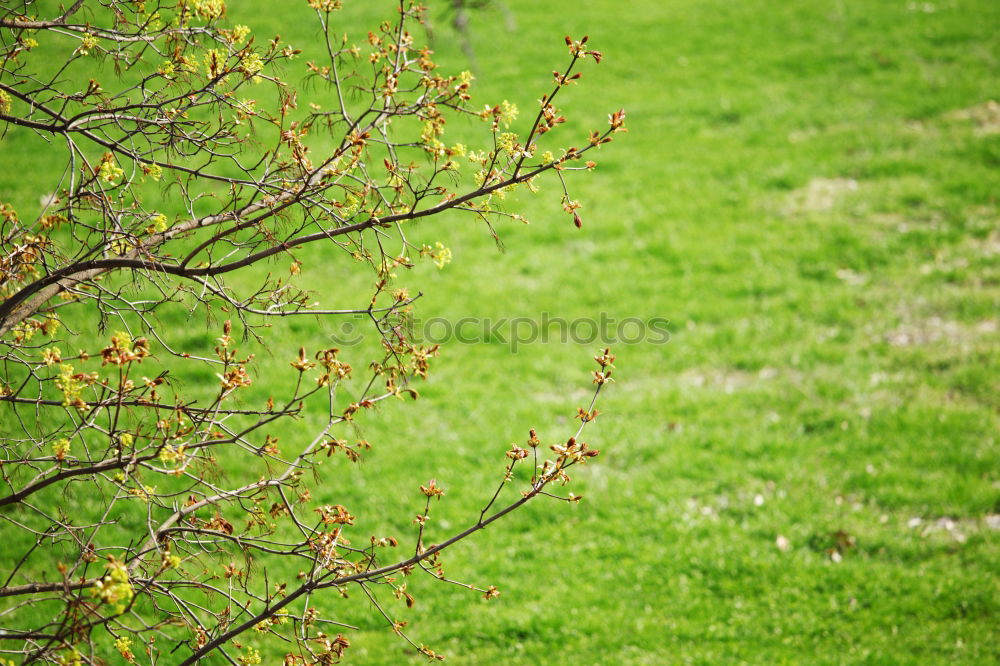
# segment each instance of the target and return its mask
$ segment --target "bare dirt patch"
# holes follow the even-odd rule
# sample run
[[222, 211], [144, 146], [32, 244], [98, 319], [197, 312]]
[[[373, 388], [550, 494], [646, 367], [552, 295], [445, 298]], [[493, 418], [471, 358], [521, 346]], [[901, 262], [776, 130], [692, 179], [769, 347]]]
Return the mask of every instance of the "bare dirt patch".
[[805, 186], [789, 193], [786, 206], [786, 210], [791, 213], [819, 212], [831, 210], [848, 193], [855, 192], [860, 188], [857, 180], [844, 178], [814, 178]]
[[947, 120], [971, 122], [976, 126], [976, 135], [990, 135], [1000, 133], [1000, 104], [992, 99], [981, 104], [970, 107], [949, 112], [943, 116]]
[[966, 324], [937, 317], [931, 317], [927, 319], [905, 323], [885, 334], [885, 340], [895, 347], [906, 347], [936, 344], [945, 344], [954, 346], [973, 341], [979, 338], [988, 336], [995, 335], [1000, 327], [997, 320], [991, 319], [983, 320], [974, 324]]

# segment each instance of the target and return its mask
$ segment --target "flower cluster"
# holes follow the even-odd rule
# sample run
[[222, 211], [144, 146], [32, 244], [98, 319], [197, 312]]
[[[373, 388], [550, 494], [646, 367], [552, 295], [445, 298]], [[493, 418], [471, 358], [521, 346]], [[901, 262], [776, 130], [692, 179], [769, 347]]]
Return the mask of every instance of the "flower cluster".
[[107, 573], [104, 577], [97, 581], [92, 589], [92, 595], [113, 608], [115, 612], [121, 613], [135, 596], [135, 591], [130, 581], [128, 569], [124, 563], [118, 560], [114, 556], [110, 556], [105, 566]]

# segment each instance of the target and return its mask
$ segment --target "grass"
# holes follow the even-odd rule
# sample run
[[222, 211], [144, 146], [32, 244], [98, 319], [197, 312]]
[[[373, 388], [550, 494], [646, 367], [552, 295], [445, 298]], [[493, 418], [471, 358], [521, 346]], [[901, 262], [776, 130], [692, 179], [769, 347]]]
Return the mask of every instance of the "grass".
[[[586, 226], [578, 233], [558, 208], [550, 182], [542, 196], [517, 203], [534, 224], [502, 227], [503, 255], [483, 228], [459, 217], [419, 225], [419, 235], [450, 245], [456, 260], [443, 271], [417, 269], [407, 284], [425, 292], [417, 313], [456, 321], [462, 317], [663, 317], [671, 320], [669, 344], [617, 345], [619, 380], [601, 401], [602, 414], [588, 438], [604, 454], [576, 476], [582, 505], [531, 505], [446, 556], [448, 574], [501, 588], [503, 597], [488, 603], [461, 589], [416, 579], [417, 607], [392, 611], [410, 622], [411, 635], [461, 664], [870, 663], [994, 663], [1000, 656], [1000, 529], [1000, 337], [999, 110], [986, 104], [999, 90], [1000, 5], [986, 0], [927, 3], [637, 0], [626, 4], [601, 0], [569, 6], [508, 0], [519, 28], [509, 33], [495, 14], [477, 14], [473, 24], [479, 63], [477, 100], [510, 99], [529, 110], [563, 56], [562, 34], [587, 34], [606, 57], [563, 102], [578, 131], [603, 125], [605, 113], [625, 106], [632, 132], [600, 154], [598, 171], [575, 182]], [[316, 499], [344, 504], [361, 518], [356, 533], [409, 533], [418, 485], [435, 476], [449, 489], [429, 540], [472, 520], [500, 470], [502, 451], [534, 426], [551, 441], [564, 435], [585, 388], [595, 344], [527, 344], [516, 351], [497, 342], [447, 345], [416, 405], [390, 406], [361, 425], [376, 448], [356, 470], [338, 461]], [[350, 662], [393, 665], [415, 658], [361, 599], [325, 600], [362, 629], [351, 634]], [[290, 22], [259, 0], [232, 6], [231, 18], [305, 47], [316, 40], [310, 23]], [[352, 287], [318, 251], [304, 255], [307, 275], [335, 295]], [[0, 199], [37, 207], [38, 192], [10, 170], [0, 176]], [[289, 347], [322, 345], [331, 332], [300, 320], [286, 330]], [[445, 70], [468, 68], [457, 44], [440, 24], [436, 49]], [[381, 16], [374, 3], [359, 3], [345, 21], [360, 36]], [[31, 138], [12, 130], [1, 145], [8, 165], [27, 155]], [[260, 372], [278, 372], [293, 352], [277, 347]]]

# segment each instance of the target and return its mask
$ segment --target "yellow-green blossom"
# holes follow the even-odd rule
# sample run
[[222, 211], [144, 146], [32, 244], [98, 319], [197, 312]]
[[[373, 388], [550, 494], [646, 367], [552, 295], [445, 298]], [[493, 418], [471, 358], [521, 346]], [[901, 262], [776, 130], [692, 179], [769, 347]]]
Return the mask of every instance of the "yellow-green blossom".
[[129, 489], [128, 493], [140, 499], [144, 502], [148, 503], [150, 497], [155, 491], [155, 487], [144, 485], [143, 486]]
[[329, 12], [338, 10], [342, 8], [342, 4], [341, 0], [308, 0], [308, 3], [311, 8], [321, 11]]
[[115, 332], [111, 339], [111, 346], [120, 353], [128, 352], [132, 347], [133, 342], [132, 337], [128, 332], [119, 330]]
[[60, 666], [82, 666], [82, 656], [76, 648], [71, 648], [68, 654], [59, 656], [56, 663]]
[[436, 242], [436, 250], [431, 255], [434, 262], [438, 269], [442, 269], [447, 264], [451, 262], [452, 256], [451, 249], [446, 247], [440, 242]]
[[258, 651], [252, 646], [247, 646], [245, 649], [245, 655], [239, 656], [237, 661], [243, 666], [251, 666], [262, 663], [261, 657]]
[[165, 464], [172, 465], [179, 462], [183, 462], [185, 457], [185, 448], [183, 445], [176, 449], [167, 443], [161, 450], [158, 456], [158, 459]]
[[515, 154], [519, 148], [516, 134], [508, 132], [504, 132], [498, 137], [497, 142], [499, 149], [511, 156]]
[[110, 153], [105, 153], [102, 158], [98, 171], [98, 176], [107, 183], [113, 185], [124, 175], [124, 170], [119, 167], [115, 161], [114, 156]]
[[420, 255], [430, 257], [439, 270], [446, 265], [451, 262], [452, 256], [451, 250], [443, 245], [441, 242], [436, 242], [434, 248], [424, 245], [420, 250]]
[[233, 28], [229, 34], [229, 40], [231, 43], [238, 44], [242, 43], [249, 35], [251, 31], [249, 27], [242, 24], [238, 24]]
[[61, 322], [55, 315], [48, 315], [41, 327], [42, 332], [47, 335], [53, 336], [57, 333], [61, 326]]
[[204, 62], [206, 73], [209, 79], [213, 79], [222, 74], [225, 68], [225, 57], [216, 49], [209, 49], [204, 56]]
[[219, 18], [226, 12], [226, 6], [224, 0], [193, 0], [191, 4], [193, 10], [199, 17], [207, 21]]
[[162, 169], [159, 165], [155, 164], [149, 165], [142, 165], [143, 173], [151, 178], [156, 182], [158, 182], [162, 176]]
[[42, 359], [46, 366], [51, 366], [57, 363], [61, 362], [61, 351], [57, 346], [43, 350]]
[[53, 443], [52, 446], [53, 453], [57, 460], [63, 460], [69, 452], [71, 448], [71, 443], [69, 439], [65, 438], [61, 438]]
[[106, 564], [107, 574], [101, 579], [97, 581], [90, 592], [94, 597], [113, 607], [116, 612], [122, 612], [134, 596], [134, 589], [129, 579], [129, 574], [126, 565], [112, 556]]
[[123, 636], [116, 639], [115, 646], [126, 661], [130, 663], [135, 663], [135, 656], [131, 649], [131, 639]]
[[259, 54], [254, 51], [245, 55], [240, 61], [238, 69], [248, 78], [253, 77], [254, 84], [260, 81], [257, 75], [264, 68], [264, 64]]
[[500, 120], [504, 127], [509, 127], [512, 122], [518, 117], [519, 112], [518, 107], [514, 104], [507, 101], [509, 100], [503, 100], [501, 107]]
[[60, 364], [60, 375], [55, 380], [56, 385], [64, 395], [64, 406], [68, 406], [75, 403], [79, 399], [85, 384], [74, 375], [74, 366], [71, 364]]
[[85, 34], [75, 52], [81, 55], [88, 55], [90, 51], [97, 47], [98, 43], [97, 38], [90, 34]]

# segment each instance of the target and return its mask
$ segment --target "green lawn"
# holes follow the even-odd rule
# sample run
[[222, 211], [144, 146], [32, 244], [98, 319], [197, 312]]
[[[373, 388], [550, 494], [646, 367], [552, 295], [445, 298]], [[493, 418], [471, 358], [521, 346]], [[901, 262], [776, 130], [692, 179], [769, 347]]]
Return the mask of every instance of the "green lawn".
[[[627, 108], [630, 133], [600, 151], [596, 172], [574, 179], [586, 226], [578, 232], [559, 207], [556, 181], [515, 204], [533, 223], [500, 225], [502, 254], [483, 226], [461, 216], [419, 223], [414, 240], [451, 246], [455, 260], [442, 271], [421, 265], [403, 283], [426, 294], [416, 305], [419, 318], [609, 317], [671, 320], [668, 344], [615, 344], [618, 371], [587, 439], [604, 453], [574, 475], [582, 504], [536, 503], [446, 553], [449, 575], [503, 591], [497, 600], [414, 576], [415, 609], [383, 598], [412, 636], [460, 664], [995, 663], [1000, 657], [1000, 132], [1000, 30], [1000, 4], [989, 0], [799, 2], [642, 0], [551, 3], [507, 0], [518, 27], [508, 32], [499, 13], [475, 14], [472, 25], [478, 60], [476, 101], [514, 100], [526, 117], [566, 56], [562, 36], [587, 34], [607, 58], [561, 101], [573, 129], [582, 135], [619, 107]], [[431, 526], [431, 542], [474, 520], [502, 470], [504, 450], [534, 427], [551, 441], [565, 436], [587, 388], [596, 344], [491, 342], [447, 344], [416, 404], [389, 404], [358, 424], [375, 448], [358, 468], [334, 459], [316, 500], [347, 505], [359, 518], [355, 540], [387, 532], [408, 536], [421, 505], [416, 488], [434, 476], [449, 490]], [[323, 600], [356, 626], [347, 663], [396, 665], [418, 659], [358, 593]], [[276, 11], [277, 2], [231, 2], [230, 18], [309, 50], [317, 38], [305, 7]], [[259, 372], [284, 373], [297, 345], [324, 346], [332, 333], [305, 319], [283, 324]], [[303, 254], [306, 277], [332, 301], [359, 286], [317, 247]], [[16, 202], [27, 220], [40, 192], [11, 168], [0, 173], [0, 199]], [[348, 2], [344, 28], [360, 39], [395, 3]], [[453, 35], [439, 18], [434, 49], [447, 72], [469, 68]], [[0, 143], [7, 166], [37, 146], [27, 133], [12, 130]], [[214, 333], [191, 333], [191, 344], [209, 344]]]

